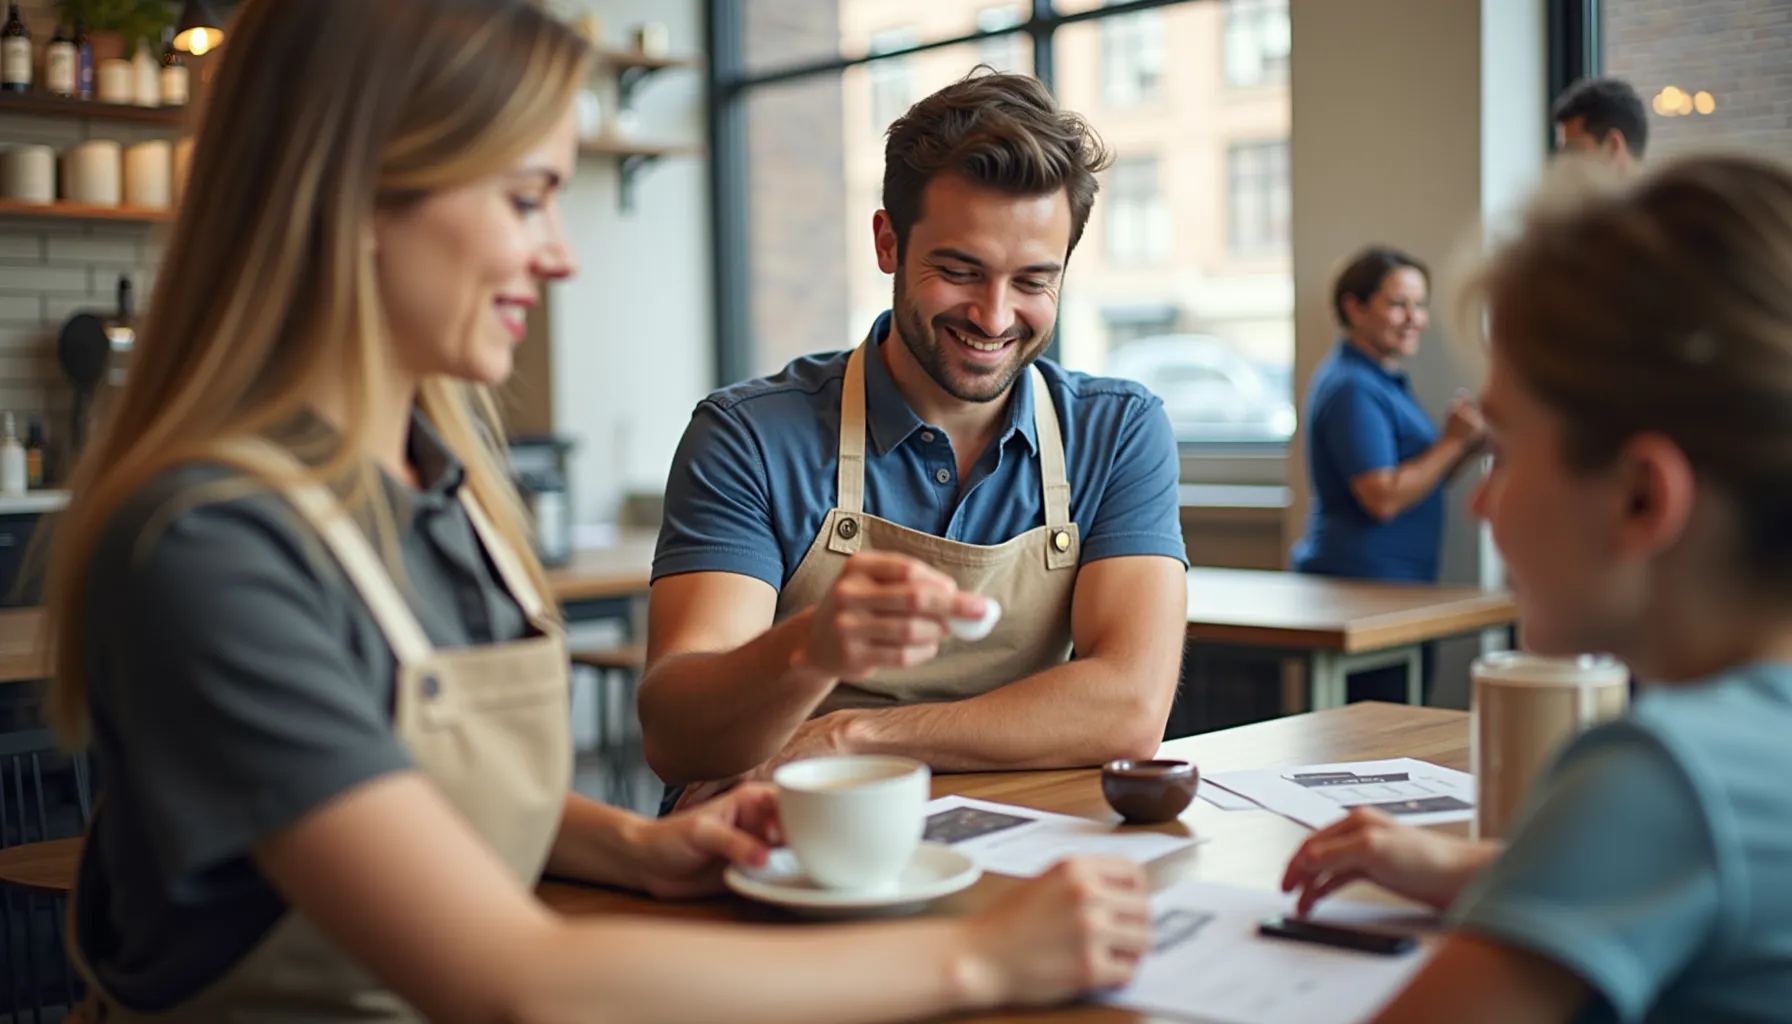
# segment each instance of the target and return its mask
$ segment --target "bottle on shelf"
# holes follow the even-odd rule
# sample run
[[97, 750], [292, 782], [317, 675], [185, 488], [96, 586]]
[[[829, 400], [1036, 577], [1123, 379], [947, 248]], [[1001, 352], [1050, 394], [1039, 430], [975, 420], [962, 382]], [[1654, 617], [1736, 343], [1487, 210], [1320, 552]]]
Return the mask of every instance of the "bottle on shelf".
[[45, 52], [45, 88], [53, 95], [68, 98], [76, 97], [78, 90], [78, 54], [67, 20], [61, 20]]
[[92, 46], [85, 29], [84, 15], [78, 13], [75, 17], [75, 30], [72, 42], [76, 51], [77, 97], [83, 100], [92, 100], [94, 93], [94, 62]]
[[181, 53], [173, 44], [174, 33], [171, 28], [164, 31], [164, 44], [160, 62], [161, 66], [161, 102], [163, 106], [184, 106], [189, 100], [189, 70]]
[[17, 434], [14, 413], [9, 411], [4, 414], [4, 436], [0, 440], [0, 492], [9, 495], [21, 495], [27, 491], [27, 479], [26, 454]]
[[135, 105], [146, 107], [158, 107], [162, 105], [160, 63], [155, 54], [152, 41], [146, 37], [137, 41], [135, 51], [131, 61], [132, 73], [132, 95]]
[[26, 465], [26, 481], [28, 489], [41, 489], [45, 483], [45, 465], [46, 443], [44, 424], [40, 419], [34, 417], [29, 421], [25, 445]]
[[0, 30], [0, 90], [12, 92], [27, 92], [31, 88], [33, 73], [33, 54], [29, 32], [24, 22], [18, 2], [10, 2], [7, 21]]

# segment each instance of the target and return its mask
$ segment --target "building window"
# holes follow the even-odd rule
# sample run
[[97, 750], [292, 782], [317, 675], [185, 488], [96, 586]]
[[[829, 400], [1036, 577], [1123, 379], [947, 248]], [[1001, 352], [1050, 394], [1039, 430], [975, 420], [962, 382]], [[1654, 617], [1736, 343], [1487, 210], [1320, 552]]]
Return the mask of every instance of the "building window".
[[[871, 94], [871, 118], [874, 133], [881, 135], [892, 122], [904, 114], [915, 100], [913, 70], [908, 55], [874, 60], [865, 65]], [[919, 35], [912, 28], [897, 28], [874, 33], [868, 38], [867, 55], [901, 51], [919, 45]]]
[[1155, 98], [1161, 89], [1166, 61], [1163, 21], [1156, 10], [1148, 10], [1111, 18], [1101, 23], [1101, 69], [1104, 100], [1109, 106], [1120, 107], [1135, 106]]
[[[1010, 34], [981, 40], [977, 43], [978, 61], [1000, 72], [1019, 72], [1025, 65], [1022, 49], [1027, 38], [1021, 33]], [[1012, 4], [979, 9], [976, 18], [976, 28], [983, 32], [1001, 31], [1019, 25], [1022, 20], [1020, 6]]]
[[1277, 258], [1287, 255], [1289, 243], [1290, 205], [1288, 146], [1285, 140], [1234, 144], [1229, 151], [1230, 246], [1234, 257], [1252, 259]]
[[1227, 84], [1236, 87], [1246, 87], [1286, 81], [1291, 44], [1291, 33], [1287, 0], [1226, 0], [1224, 40], [1224, 64]]
[[1123, 158], [1116, 160], [1111, 170], [1107, 190], [1107, 258], [1113, 265], [1133, 267], [1165, 263], [1171, 256], [1171, 234], [1169, 218], [1159, 179], [1159, 162], [1155, 156]]

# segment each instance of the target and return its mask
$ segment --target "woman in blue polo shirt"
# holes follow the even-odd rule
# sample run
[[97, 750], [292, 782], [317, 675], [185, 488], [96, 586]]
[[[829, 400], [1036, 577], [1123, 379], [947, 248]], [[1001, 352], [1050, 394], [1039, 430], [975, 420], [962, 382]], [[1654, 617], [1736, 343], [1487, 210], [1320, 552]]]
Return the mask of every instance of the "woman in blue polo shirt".
[[[1311, 510], [1306, 534], [1294, 550], [1294, 568], [1302, 572], [1376, 580], [1436, 582], [1445, 515], [1442, 484], [1479, 446], [1484, 428], [1477, 406], [1465, 397], [1454, 402], [1440, 435], [1414, 396], [1400, 364], [1417, 353], [1428, 318], [1428, 270], [1416, 258], [1391, 248], [1370, 247], [1349, 260], [1333, 287], [1333, 308], [1346, 337], [1316, 371], [1311, 383], [1305, 419], [1308, 466], [1311, 476]], [[1353, 681], [1352, 698], [1404, 700], [1404, 672], [1396, 670], [1362, 674]]]

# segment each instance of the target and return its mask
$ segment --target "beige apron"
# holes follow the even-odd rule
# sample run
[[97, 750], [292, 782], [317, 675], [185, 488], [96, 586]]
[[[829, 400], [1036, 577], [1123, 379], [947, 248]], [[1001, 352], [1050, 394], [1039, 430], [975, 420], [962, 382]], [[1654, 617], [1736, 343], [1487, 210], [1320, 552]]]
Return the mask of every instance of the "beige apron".
[[873, 550], [909, 555], [951, 576], [960, 588], [996, 599], [1003, 614], [992, 634], [978, 642], [946, 638], [935, 660], [913, 668], [880, 670], [867, 681], [839, 684], [815, 713], [850, 707], [878, 707], [973, 697], [1063, 663], [1071, 656], [1070, 608], [1080, 553], [1077, 525], [1070, 520], [1070, 497], [1061, 432], [1051, 394], [1037, 368], [1029, 368], [1043, 491], [1045, 524], [999, 545], [983, 546], [954, 541], [913, 530], [863, 512], [866, 411], [864, 358], [877, 356], [864, 344], [849, 356], [842, 392], [837, 499], [799, 567], [778, 596], [777, 620], [820, 603], [854, 553]]
[[[286, 496], [319, 534], [375, 617], [398, 662], [394, 693], [394, 728], [417, 769], [433, 782], [525, 887], [535, 887], [561, 821], [574, 767], [568, 710], [569, 663], [564, 635], [518, 559], [465, 487], [460, 498], [490, 559], [538, 634], [521, 640], [446, 651], [435, 650], [365, 535], [325, 487], [311, 487]], [[301, 914], [290, 910], [241, 961], [191, 1000], [171, 1010], [147, 1015], [131, 1012], [102, 991], [79, 954], [79, 899], [70, 899], [70, 948], [91, 989], [85, 1012], [93, 1022], [231, 1022], [270, 1024], [328, 1021], [417, 1021], [420, 1015], [351, 960]], [[284, 450], [256, 444], [258, 456], [291, 460]]]

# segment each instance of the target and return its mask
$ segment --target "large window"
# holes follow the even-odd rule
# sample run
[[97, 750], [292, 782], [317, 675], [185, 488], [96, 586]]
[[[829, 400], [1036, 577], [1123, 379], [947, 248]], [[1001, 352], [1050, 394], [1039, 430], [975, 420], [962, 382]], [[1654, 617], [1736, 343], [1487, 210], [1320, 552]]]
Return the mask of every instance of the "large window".
[[1291, 31], [1286, 0], [1225, 0], [1224, 64], [1228, 84], [1239, 88], [1282, 82], [1286, 78], [1291, 46]]
[[871, 223], [881, 204], [884, 131], [909, 105], [981, 65], [1040, 75], [1066, 108], [1087, 117], [1117, 159], [1102, 176], [1095, 208], [1066, 276], [1052, 356], [1072, 370], [1138, 379], [1159, 395], [1191, 455], [1245, 443], [1281, 446], [1292, 431], [1292, 288], [1287, 256], [1287, 153], [1288, 110], [1286, 84], [1272, 77], [1253, 89], [1235, 89], [1225, 60], [1232, 5], [1223, 0], [1185, 0], [1148, 7], [1097, 0], [1060, 0], [1056, 12], [1034, 21], [1030, 0], [940, 0], [898, 4], [885, 0], [713, 0], [717, 108], [712, 113], [716, 167], [719, 364], [724, 381], [773, 372], [800, 355], [851, 347], [892, 302], [893, 281], [877, 265]]
[[1290, 242], [1290, 192], [1287, 142], [1283, 140], [1234, 144], [1229, 151], [1229, 207], [1230, 243], [1233, 254], [1241, 259], [1286, 258]]
[[1114, 16], [1101, 24], [1101, 67], [1104, 102], [1113, 107], [1131, 107], [1157, 97], [1164, 77], [1166, 58], [1161, 15], [1155, 10]]
[[1171, 226], [1159, 181], [1159, 162], [1155, 156], [1121, 157], [1111, 168], [1107, 191], [1108, 208], [1106, 237], [1108, 259], [1117, 266], [1134, 267], [1160, 264], [1171, 256]]
[[1604, 71], [1630, 81], [1649, 109], [1649, 157], [1687, 147], [1717, 145], [1746, 148], [1785, 158], [1792, 157], [1792, 108], [1788, 107], [1786, 84], [1792, 80], [1792, 0], [1603, 0]]
[[[1019, 33], [1010, 32], [1004, 35], [992, 35], [978, 42], [979, 62], [996, 70], [1006, 72], [1022, 71], [1031, 66], [1025, 51], [1026, 37]], [[1020, 25], [1023, 17], [1019, 4], [1006, 4], [979, 9], [976, 16], [976, 26], [979, 31], [993, 33]]]

